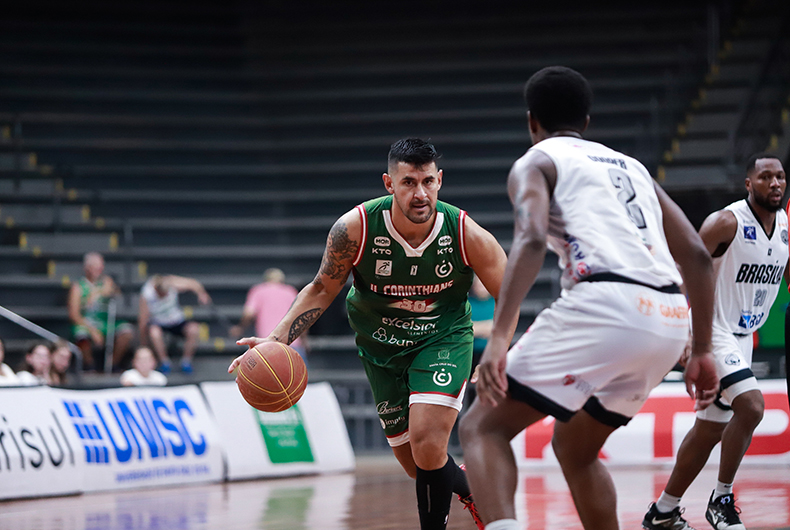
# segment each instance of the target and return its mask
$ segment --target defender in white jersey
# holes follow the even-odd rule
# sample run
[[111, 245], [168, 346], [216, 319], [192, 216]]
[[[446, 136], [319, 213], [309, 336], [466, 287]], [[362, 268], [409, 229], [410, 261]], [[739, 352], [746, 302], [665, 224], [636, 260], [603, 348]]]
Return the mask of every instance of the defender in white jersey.
[[[589, 121], [590, 87], [583, 75], [564, 67], [546, 67], [528, 81], [525, 92], [533, 147], [513, 165], [507, 184], [515, 210], [515, 235], [494, 319], [494, 330], [479, 365], [478, 398], [462, 421], [461, 436], [470, 483], [487, 530], [518, 529], [513, 501], [517, 474], [509, 442], [518, 432], [549, 415], [556, 417], [553, 448], [563, 470], [585, 529], [618, 529], [615, 487], [597, 455], [608, 436], [635, 415], [653, 388], [680, 358], [688, 336], [688, 305], [678, 286], [682, 280], [674, 261], [682, 266], [693, 311], [695, 342], [687, 373], [688, 386], [696, 385], [697, 407], [702, 408], [712, 401], [718, 384], [710, 348], [713, 291], [712, 260], [688, 220], [637, 160], [581, 137]], [[540, 313], [532, 326], [508, 353], [507, 325], [541, 269], [547, 246], [559, 252], [564, 269], [563, 294], [551, 307]]]
[[745, 530], [734, 503], [732, 484], [743, 456], [749, 446], [753, 432], [763, 417], [764, 402], [751, 368], [753, 333], [762, 326], [775, 299], [783, 276], [787, 276], [788, 254], [788, 218], [781, 206], [787, 180], [780, 161], [772, 155], [757, 154], [748, 160], [745, 184], [749, 196], [710, 215], [703, 223], [700, 234], [714, 260], [716, 283], [712, 337], [713, 350], [720, 382], [720, 393], [713, 406], [697, 412], [696, 423], [686, 436], [679, 449], [676, 463], [665, 490], [645, 516], [643, 527], [648, 530], [690, 528], [673, 524], [672, 513], [679, 513], [681, 497], [704, 466], [717, 442], [722, 444], [717, 486], [711, 495], [705, 517], [715, 529]]

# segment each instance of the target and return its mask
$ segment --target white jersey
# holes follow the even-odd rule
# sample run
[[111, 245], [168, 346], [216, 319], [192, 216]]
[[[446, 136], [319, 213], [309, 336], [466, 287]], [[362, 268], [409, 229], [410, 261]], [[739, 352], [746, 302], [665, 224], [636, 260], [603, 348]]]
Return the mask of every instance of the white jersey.
[[578, 282], [596, 274], [615, 274], [654, 287], [663, 287], [681, 283], [681, 278], [667, 245], [663, 227], [663, 217], [653, 181], [645, 167], [638, 161], [598, 143], [574, 137], [553, 137], [542, 141], [531, 148], [546, 154], [554, 163], [558, 175], [550, 208], [549, 247], [560, 256], [560, 265], [563, 269], [562, 288], [569, 289]]
[[761, 327], [778, 293], [788, 259], [788, 217], [782, 208], [776, 212], [773, 230], [768, 235], [746, 199], [732, 203], [724, 209], [734, 213], [737, 220], [736, 235], [722, 256], [713, 260], [717, 276], [713, 325], [730, 333], [743, 334], [755, 331]]
[[171, 327], [179, 324], [186, 320], [178, 300], [178, 293], [177, 289], [170, 287], [165, 297], [160, 298], [151, 279], [143, 285], [141, 295], [147, 303], [150, 315], [150, 322], [160, 326]]

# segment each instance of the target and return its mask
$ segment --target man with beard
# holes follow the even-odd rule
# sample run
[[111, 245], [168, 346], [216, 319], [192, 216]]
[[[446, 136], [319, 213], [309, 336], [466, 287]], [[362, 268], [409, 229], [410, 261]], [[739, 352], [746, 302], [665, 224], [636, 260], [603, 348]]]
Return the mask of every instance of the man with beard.
[[[467, 295], [475, 273], [495, 299], [499, 294], [507, 257], [495, 238], [458, 208], [437, 200], [444, 173], [437, 166], [438, 155], [433, 145], [417, 138], [399, 140], [391, 146], [383, 182], [388, 195], [365, 202], [340, 217], [330, 231], [319, 273], [299, 294], [289, 311], [267, 338], [244, 338], [237, 343], [251, 347], [268, 340], [290, 344], [315, 322], [341, 290], [352, 271], [354, 280], [347, 298], [348, 317], [355, 332], [358, 351], [372, 389], [380, 421], [395, 456], [408, 475], [416, 480], [418, 513], [422, 530], [445, 529], [453, 493], [457, 494], [482, 530], [463, 469], [447, 454], [449, 436], [461, 407], [471, 368], [474, 335]], [[230, 373], [238, 366], [241, 356], [229, 366]], [[510, 337], [515, 329], [517, 316], [510, 325]]]
[[680, 499], [704, 466], [716, 444], [722, 442], [718, 482], [709, 500], [706, 517], [715, 530], [745, 530], [734, 502], [733, 482], [743, 456], [748, 448], [754, 431], [763, 417], [764, 400], [751, 369], [753, 334], [765, 321], [779, 289], [783, 275], [787, 273], [788, 251], [788, 217], [781, 205], [786, 186], [786, 178], [781, 162], [774, 155], [756, 154], [748, 160], [745, 184], [748, 197], [710, 215], [700, 228], [700, 235], [712, 257], [717, 275], [715, 297], [712, 342], [720, 384], [719, 396], [712, 406], [697, 412], [696, 421], [679, 448], [676, 463], [664, 492], [643, 519], [643, 528], [650, 530], [663, 529], [683, 530], [692, 528], [681, 518]]

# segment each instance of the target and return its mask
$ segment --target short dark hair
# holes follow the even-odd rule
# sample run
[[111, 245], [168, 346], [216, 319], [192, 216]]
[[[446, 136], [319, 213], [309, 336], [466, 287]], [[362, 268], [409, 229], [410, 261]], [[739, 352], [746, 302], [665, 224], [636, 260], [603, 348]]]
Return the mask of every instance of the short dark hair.
[[399, 162], [403, 162], [419, 168], [436, 161], [442, 156], [437, 153], [436, 148], [430, 143], [418, 138], [405, 138], [397, 141], [392, 144], [388, 155], [388, 167], [396, 166]]
[[756, 161], [762, 159], [775, 159], [781, 161], [780, 157], [776, 155], [764, 152], [760, 152], [752, 155], [748, 160], [746, 164], [746, 171], [747, 175], [755, 169]]
[[563, 129], [569, 129], [581, 132], [584, 128], [592, 102], [592, 91], [588, 81], [578, 71], [562, 66], [550, 66], [542, 69], [530, 77], [525, 86], [524, 97], [531, 116], [538, 120], [543, 128], [549, 132], [553, 132]]

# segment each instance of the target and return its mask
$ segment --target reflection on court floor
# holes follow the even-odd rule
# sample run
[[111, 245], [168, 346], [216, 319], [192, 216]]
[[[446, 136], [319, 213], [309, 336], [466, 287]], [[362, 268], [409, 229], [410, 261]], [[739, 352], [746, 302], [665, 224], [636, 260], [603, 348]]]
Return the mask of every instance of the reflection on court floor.
[[[0, 530], [317, 530], [418, 529], [413, 482], [401, 471], [391, 456], [359, 459], [357, 473], [129, 491], [0, 503]], [[520, 474], [516, 499], [517, 515], [525, 530], [582, 530], [561, 471], [553, 468]], [[783, 466], [771, 468], [746, 467], [741, 469], [735, 488], [739, 506], [743, 509], [743, 518], [750, 530], [777, 530], [790, 528], [790, 468]], [[668, 469], [615, 469], [611, 470], [619, 496], [618, 511], [622, 529], [638, 529], [649, 502], [659, 495], [669, 475]], [[704, 517], [705, 504], [717, 477], [715, 468], [706, 468], [684, 498], [687, 520], [698, 529], [710, 528]], [[475, 530], [471, 518], [454, 501], [449, 530]]]

